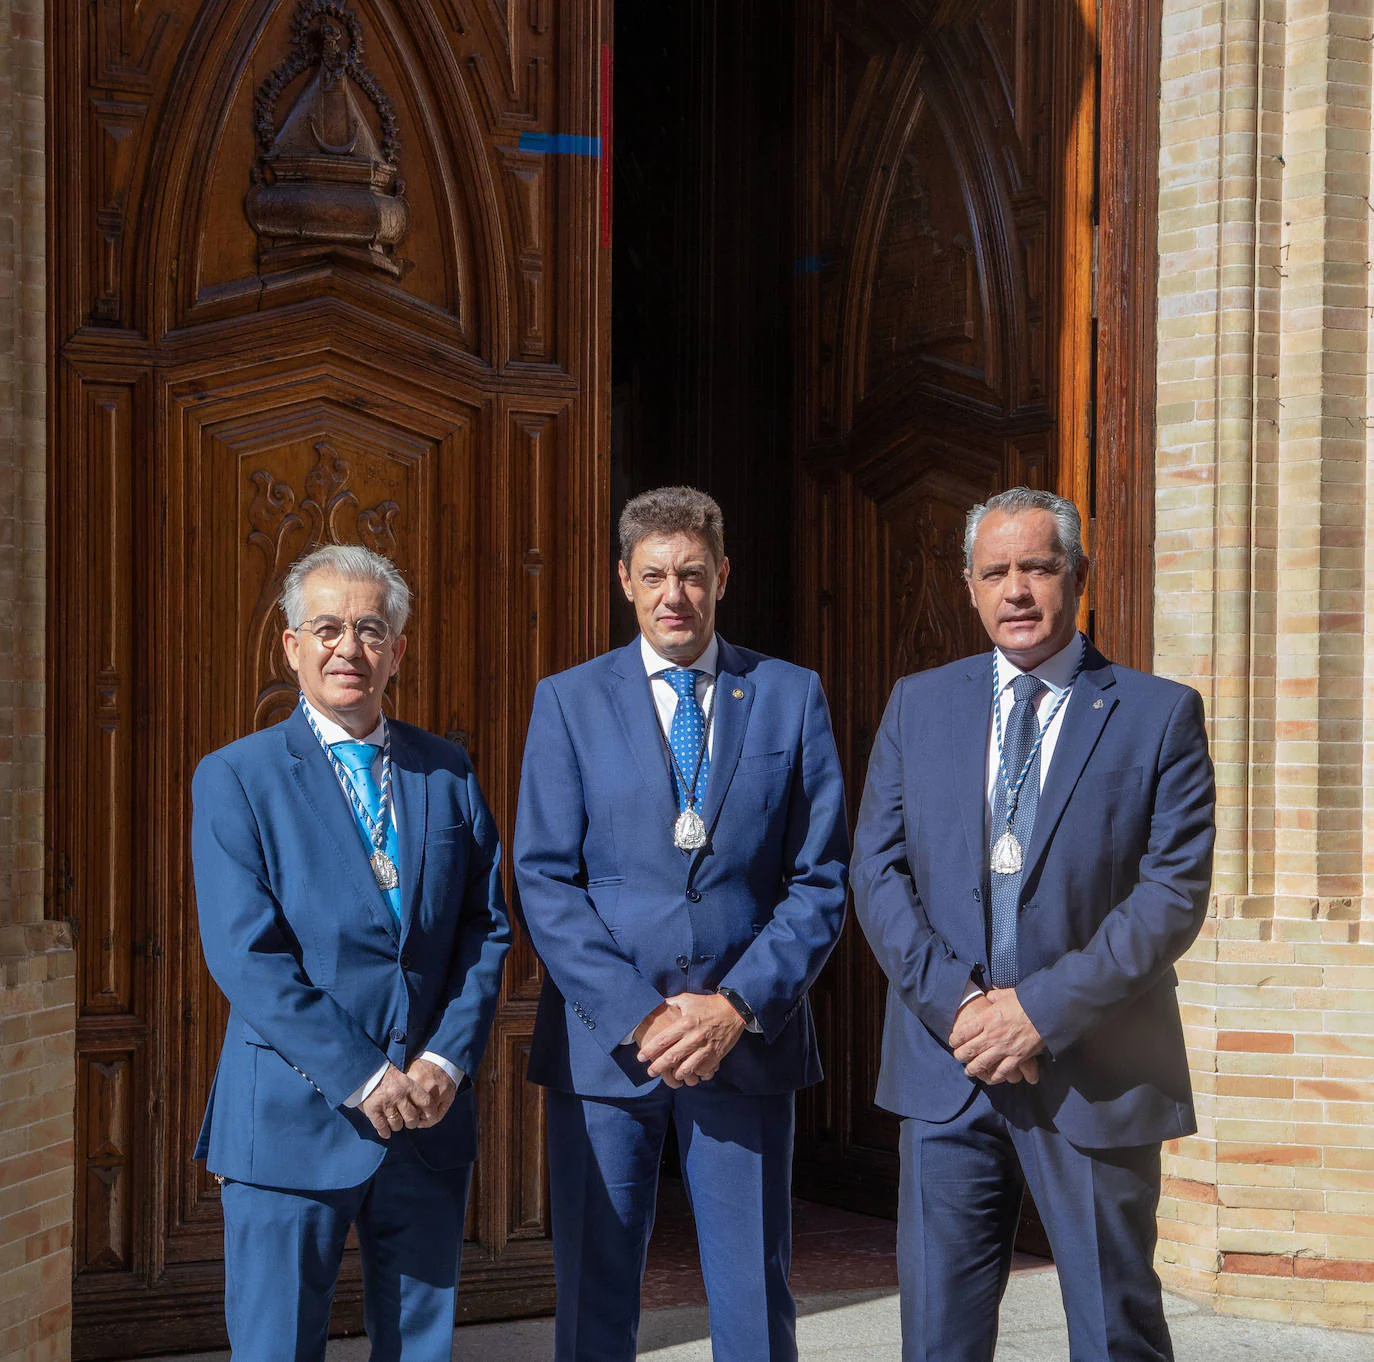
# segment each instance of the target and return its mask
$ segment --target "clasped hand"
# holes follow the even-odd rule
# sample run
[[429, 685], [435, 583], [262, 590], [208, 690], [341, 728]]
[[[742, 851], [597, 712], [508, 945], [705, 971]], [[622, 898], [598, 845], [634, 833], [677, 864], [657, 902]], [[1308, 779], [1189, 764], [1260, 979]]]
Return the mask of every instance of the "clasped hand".
[[392, 1133], [401, 1129], [427, 1128], [437, 1124], [447, 1113], [457, 1093], [457, 1086], [448, 1073], [428, 1060], [416, 1058], [405, 1073], [392, 1064], [373, 1090], [358, 1106], [383, 1140], [389, 1139]]
[[968, 1076], [989, 1085], [1005, 1082], [1038, 1082], [1039, 1068], [1035, 1055], [1044, 1048], [1041, 1037], [1021, 1006], [1013, 988], [992, 990], [969, 1001], [960, 1008], [948, 1041], [956, 1059], [963, 1063]]
[[634, 1034], [639, 1062], [647, 1064], [649, 1077], [660, 1078], [670, 1087], [693, 1086], [714, 1077], [722, 1061], [738, 1041], [744, 1030], [744, 1020], [730, 1002], [717, 994], [683, 993], [667, 999], [641, 1022]]

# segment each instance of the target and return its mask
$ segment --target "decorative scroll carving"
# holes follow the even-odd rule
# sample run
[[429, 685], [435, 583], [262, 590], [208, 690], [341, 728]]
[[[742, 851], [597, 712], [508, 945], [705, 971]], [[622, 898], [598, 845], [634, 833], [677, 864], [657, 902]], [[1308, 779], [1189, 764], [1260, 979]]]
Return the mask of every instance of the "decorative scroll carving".
[[376, 553], [392, 558], [397, 546], [395, 526], [401, 507], [391, 499], [363, 509], [356, 494], [349, 489], [350, 465], [327, 441], [314, 444], [317, 460], [305, 478], [305, 494], [298, 507], [294, 488], [265, 469], [255, 470], [249, 478], [256, 491], [246, 513], [250, 527], [246, 542], [263, 556], [266, 568], [251, 618], [249, 632], [250, 655], [258, 659], [257, 675], [266, 679], [255, 698], [253, 728], [262, 728], [288, 716], [296, 701], [297, 684], [281, 646], [277, 604], [286, 571], [298, 557], [325, 543], [361, 542]]
[[901, 537], [914, 551], [913, 555], [896, 549], [897, 575], [894, 604], [898, 622], [896, 634], [897, 648], [892, 675], [903, 675], [951, 662], [976, 650], [968, 609], [964, 607], [963, 550], [958, 531], [939, 527], [926, 504], [918, 513], [912, 532]]
[[[409, 211], [399, 170], [400, 126], [391, 101], [363, 60], [362, 30], [357, 16], [343, 0], [301, 0], [292, 22], [292, 48], [259, 88], [253, 104], [258, 157], [245, 203], [247, 218], [260, 239], [259, 268], [283, 269], [317, 258], [322, 244], [334, 254], [399, 277], [409, 265], [394, 253], [409, 228]], [[279, 126], [276, 107], [287, 88], [304, 72], [308, 77]], [[371, 105], [378, 123], [375, 133], [364, 100]]]

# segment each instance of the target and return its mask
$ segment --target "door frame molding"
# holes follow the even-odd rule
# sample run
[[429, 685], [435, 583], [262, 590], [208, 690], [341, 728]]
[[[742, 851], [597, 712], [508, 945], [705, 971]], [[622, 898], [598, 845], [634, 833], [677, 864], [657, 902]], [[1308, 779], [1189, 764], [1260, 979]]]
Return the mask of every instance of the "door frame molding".
[[1107, 657], [1149, 671], [1153, 657], [1157, 307], [1158, 287], [1159, 86], [1162, 0], [1101, 0], [1099, 27], [1099, 87], [1097, 305], [1096, 449], [1091, 546], [1094, 562], [1091, 595], [1095, 641]]

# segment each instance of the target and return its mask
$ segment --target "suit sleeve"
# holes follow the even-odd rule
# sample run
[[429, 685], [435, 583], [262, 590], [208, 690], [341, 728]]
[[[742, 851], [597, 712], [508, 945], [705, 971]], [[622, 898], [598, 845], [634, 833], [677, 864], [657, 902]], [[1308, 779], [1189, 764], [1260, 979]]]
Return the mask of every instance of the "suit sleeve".
[[340, 1107], [388, 1058], [333, 998], [310, 982], [297, 959], [294, 936], [270, 888], [256, 816], [236, 772], [222, 757], [212, 754], [201, 761], [193, 779], [192, 855], [201, 940], [208, 969], [235, 1011], [289, 1063], [310, 1080], [333, 1106]]
[[1140, 863], [1138, 880], [1128, 896], [1110, 910], [1086, 946], [1023, 979], [1016, 989], [1018, 999], [1052, 1055], [1062, 1053], [1101, 1022], [1109, 1013], [1154, 985], [1194, 941], [1206, 917], [1214, 838], [1214, 774], [1208, 750], [1201, 696], [1188, 687], [1171, 711], [1160, 750], [1147, 847]]
[[541, 960], [564, 1000], [578, 1006], [582, 1020], [608, 1055], [664, 1000], [618, 946], [586, 892], [581, 850], [587, 827], [586, 800], [578, 761], [555, 688], [546, 679], [537, 686], [523, 761], [514, 848], [520, 915]]
[[817, 675], [809, 676], [800, 744], [799, 773], [791, 788], [783, 854], [783, 896], [773, 909], [770, 919], [720, 984], [736, 990], [755, 1014], [765, 1039], [771, 1043], [780, 1034], [826, 962], [842, 930], [845, 913], [849, 845], [842, 774], [824, 694]]
[[973, 964], [958, 958], [931, 924], [912, 876], [908, 857], [904, 795], [907, 761], [919, 761], [919, 755], [903, 746], [902, 706], [905, 681], [899, 681], [889, 700], [871, 756], [856, 831], [852, 875], [856, 914], [869, 944], [895, 995], [942, 1043], [951, 1032], [959, 1006], [968, 993]]
[[497, 830], [474, 772], [469, 765], [465, 780], [465, 815], [473, 837], [447, 985], [446, 1000], [422, 1049], [433, 1051], [470, 1076], [475, 1072], [486, 1046], [499, 994], [505, 959], [512, 937], [500, 873], [500, 846]]

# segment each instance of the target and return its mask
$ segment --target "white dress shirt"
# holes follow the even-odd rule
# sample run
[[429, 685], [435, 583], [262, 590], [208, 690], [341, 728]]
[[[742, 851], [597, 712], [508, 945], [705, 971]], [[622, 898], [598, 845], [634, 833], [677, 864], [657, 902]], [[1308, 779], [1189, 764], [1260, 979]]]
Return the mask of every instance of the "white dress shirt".
[[[640, 638], [641, 652], [646, 671], [650, 678], [651, 691], [664, 736], [669, 738], [679, 696], [661, 672], [682, 665], [660, 656], [641, 632]], [[713, 633], [711, 640], [698, 658], [690, 664], [690, 669], [699, 673], [696, 679], [696, 695], [704, 715], [710, 715], [707, 730], [707, 756], [713, 755], [714, 707], [712, 702], [719, 663], [719, 641]]]
[[[363, 741], [376, 744], [379, 750], [372, 764], [372, 774], [379, 788], [381, 782], [383, 762], [382, 751], [386, 738], [385, 718], [380, 716], [375, 728], [363, 739], [356, 739], [340, 725], [320, 712], [306, 700], [306, 706], [326, 743], [331, 746], [336, 743], [350, 741]], [[351, 1108], [357, 1107], [367, 1098], [380, 1082], [391, 1063], [386, 1061], [346, 1099], [344, 1106]], [[425, 1051], [421, 1057], [436, 1065], [446, 1072], [456, 1085], [462, 1082], [464, 1071], [445, 1058], [431, 1051]], [[391, 789], [391, 815], [399, 835], [401, 816], [399, 792], [394, 782]], [[358, 790], [359, 796], [364, 797], [364, 791]]]
[[[1072, 701], [1071, 695], [1054, 713], [1055, 705], [1068, 690], [1086, 645], [1082, 634], [1076, 634], [1069, 644], [1027, 674], [1008, 659], [1000, 649], [995, 649], [997, 677], [999, 685], [997, 700], [1005, 733], [1014, 702], [1013, 683], [1016, 677], [1025, 674], [1035, 675], [1047, 688], [1037, 696], [1034, 705], [1037, 718], [1043, 729], [1040, 756], [1040, 790], [1044, 784], [1068, 708]], [[990, 708], [987, 764], [985, 778], [987, 828], [992, 829], [997, 787], [1001, 777], [996, 723]], [[984, 991], [971, 982], [959, 1007], [981, 995]], [[1048, 727], [1044, 725], [1045, 718], [1052, 714]], [[1017, 773], [1009, 772], [1010, 777], [1014, 782]]]
[[[1066, 699], [1045, 728], [1044, 721], [1068, 689], [1083, 653], [1085, 642], [1081, 634], [1076, 634], [1067, 646], [1028, 673], [1042, 681], [1047, 689], [1039, 694], [1034, 703], [1037, 719], [1044, 731], [1040, 755], [1040, 787], [1042, 791], [1071, 698]], [[999, 688], [998, 700], [1004, 734], [1014, 702], [1013, 683], [1016, 677], [1026, 674], [997, 649], [995, 653]], [[1000, 771], [996, 724], [990, 710], [986, 787], [987, 809], [990, 828]], [[1010, 778], [1014, 781], [1018, 773], [1009, 771]]]

